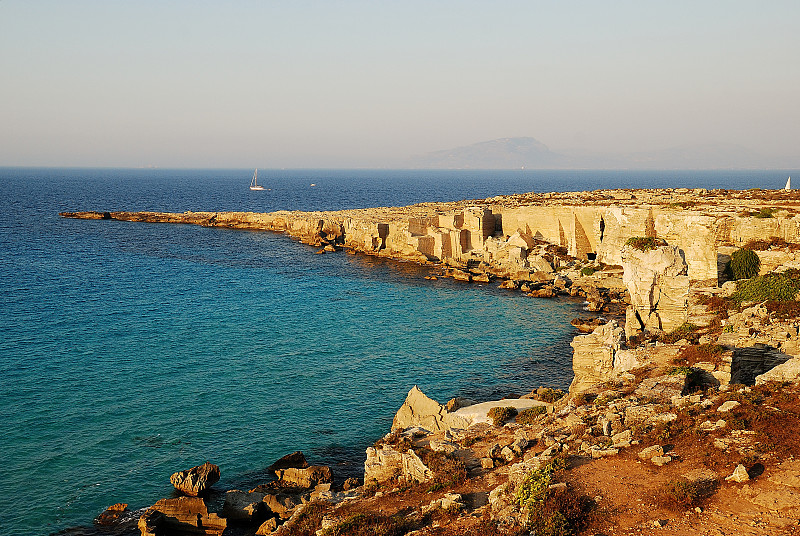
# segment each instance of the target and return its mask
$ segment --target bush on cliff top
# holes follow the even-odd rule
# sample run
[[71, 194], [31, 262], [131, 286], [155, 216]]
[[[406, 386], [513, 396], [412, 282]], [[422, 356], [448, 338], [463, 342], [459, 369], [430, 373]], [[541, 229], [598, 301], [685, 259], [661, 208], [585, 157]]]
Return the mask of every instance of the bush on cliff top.
[[761, 302], [765, 301], [788, 302], [795, 300], [800, 288], [800, 272], [793, 270], [779, 274], [773, 273], [755, 277], [737, 283], [737, 289], [730, 299], [735, 302]]
[[692, 323], [686, 322], [671, 332], [662, 334], [659, 336], [659, 340], [667, 344], [672, 344], [682, 339], [690, 339], [699, 328], [700, 327]]
[[660, 246], [668, 245], [665, 240], [654, 237], [631, 237], [624, 244], [638, 250], [643, 251], [653, 250]]
[[524, 425], [531, 425], [535, 423], [538, 416], [548, 413], [545, 406], [533, 406], [535, 407], [528, 408], [520, 412], [516, 419], [516, 423]]
[[747, 279], [757, 276], [760, 269], [760, 259], [757, 253], [747, 248], [741, 248], [731, 254], [730, 269], [730, 274], [734, 280]]
[[515, 498], [520, 510], [527, 514], [527, 528], [531, 529], [532, 534], [543, 536], [568, 536], [584, 530], [591, 524], [595, 509], [595, 502], [587, 496], [579, 493], [571, 486], [559, 489], [550, 489], [554, 473], [564, 468], [564, 460], [557, 458], [544, 466], [529, 473], [517, 490]]
[[516, 408], [508, 406], [510, 407], [497, 407], [491, 408], [487, 414], [488, 417], [492, 419], [494, 426], [502, 426], [504, 422], [516, 416], [518, 412]]

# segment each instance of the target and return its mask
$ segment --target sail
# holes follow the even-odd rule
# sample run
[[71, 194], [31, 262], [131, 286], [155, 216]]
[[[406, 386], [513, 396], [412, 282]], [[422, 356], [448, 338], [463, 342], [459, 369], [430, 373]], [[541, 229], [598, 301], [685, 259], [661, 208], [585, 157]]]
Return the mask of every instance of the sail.
[[258, 185], [257, 182], [257, 169], [255, 169], [253, 177], [251, 181], [250, 188], [252, 190], [264, 190], [264, 188], [263, 187]]
[[791, 189], [791, 177], [788, 177], [787, 180], [786, 184], [784, 188], [785, 191], [790, 191]]

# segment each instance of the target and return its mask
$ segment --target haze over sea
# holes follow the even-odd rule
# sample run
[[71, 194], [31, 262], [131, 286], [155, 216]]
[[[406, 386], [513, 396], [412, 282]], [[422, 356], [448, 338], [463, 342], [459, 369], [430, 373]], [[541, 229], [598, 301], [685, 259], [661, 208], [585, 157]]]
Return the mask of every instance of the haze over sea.
[[87, 524], [108, 505], [120, 501], [140, 509], [171, 493], [169, 474], [210, 460], [222, 468], [221, 488], [252, 487], [266, 478], [265, 467], [286, 453], [302, 449], [312, 463], [330, 464], [339, 478], [361, 474], [365, 447], [388, 431], [394, 413], [413, 384], [441, 402], [455, 396], [487, 399], [546, 385], [565, 388], [571, 379], [570, 319], [580, 314], [580, 303], [531, 299], [487, 285], [463, 285], [449, 280], [425, 281], [426, 269], [409, 264], [342, 254], [315, 255], [315, 249], [272, 233], [173, 225], [61, 219], [59, 210], [250, 211], [329, 210], [483, 198], [502, 194], [626, 187], [781, 188], [791, 171], [616, 172], [612, 171], [262, 171], [258, 176], [268, 191], [252, 192], [247, 188], [252, 170], [173, 170], [0, 168], [0, 292], [5, 314], [0, 326], [0, 421], [4, 434], [0, 458], [0, 533], [7, 535], [45, 534]]

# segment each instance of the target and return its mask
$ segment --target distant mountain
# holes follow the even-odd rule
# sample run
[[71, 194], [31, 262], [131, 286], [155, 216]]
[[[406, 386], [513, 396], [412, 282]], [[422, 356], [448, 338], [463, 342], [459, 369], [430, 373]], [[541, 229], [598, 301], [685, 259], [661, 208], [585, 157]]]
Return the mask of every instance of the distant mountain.
[[407, 163], [414, 168], [441, 169], [518, 169], [523, 167], [532, 168], [556, 168], [569, 167], [569, 158], [553, 152], [546, 146], [532, 137], [519, 137], [517, 138], [503, 138], [450, 149], [437, 151], [412, 158]]
[[553, 152], [546, 145], [531, 137], [503, 138], [450, 149], [437, 151], [414, 157], [404, 162], [403, 167], [427, 169], [661, 169], [777, 169], [798, 167], [798, 159], [766, 157], [736, 144], [717, 143], [684, 145], [657, 151], [610, 155], [594, 155], [590, 156], [570, 155]]

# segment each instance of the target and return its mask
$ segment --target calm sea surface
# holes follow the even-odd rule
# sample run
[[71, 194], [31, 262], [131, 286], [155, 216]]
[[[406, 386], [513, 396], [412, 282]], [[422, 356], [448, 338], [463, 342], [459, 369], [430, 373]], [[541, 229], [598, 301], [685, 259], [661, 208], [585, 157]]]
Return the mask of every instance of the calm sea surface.
[[229, 210], [233, 211], [326, 210], [483, 198], [501, 194], [625, 187], [780, 188], [790, 172], [404, 171], [264, 171], [258, 175], [268, 191], [252, 192], [247, 188], [252, 170], [0, 169], [0, 294], [4, 311], [0, 325], [0, 424], [4, 434], [0, 455], [0, 533], [10, 535], [46, 534], [85, 524], [115, 501], [140, 509], [171, 493], [169, 474], [210, 460], [222, 467], [221, 487], [252, 487], [265, 479], [264, 468], [281, 455], [301, 448], [313, 463], [331, 464], [339, 477], [361, 474], [364, 448], [388, 431], [394, 413], [414, 383], [440, 402], [457, 395], [485, 399], [546, 385], [566, 387], [571, 379], [570, 319], [580, 312], [580, 303], [536, 300], [488, 286], [424, 280], [425, 270], [412, 265], [343, 254], [315, 255], [315, 249], [276, 234], [174, 225], [60, 219], [59, 210]]

